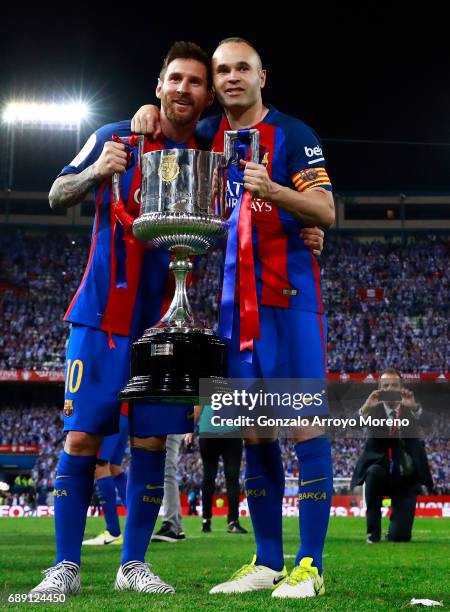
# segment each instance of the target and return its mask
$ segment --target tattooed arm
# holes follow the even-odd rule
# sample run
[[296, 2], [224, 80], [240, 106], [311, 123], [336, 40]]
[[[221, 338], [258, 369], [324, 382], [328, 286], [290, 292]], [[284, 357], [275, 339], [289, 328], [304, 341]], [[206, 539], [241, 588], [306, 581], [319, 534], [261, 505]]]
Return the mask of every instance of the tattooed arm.
[[68, 174], [57, 178], [52, 185], [49, 195], [49, 201], [52, 209], [68, 208], [82, 202], [86, 196], [94, 187], [110, 177], [116, 172], [121, 173], [125, 171], [127, 162], [127, 155], [125, 151], [125, 147], [122, 143], [110, 142], [106, 142], [104, 146], [101, 154], [97, 161], [78, 174]]
[[69, 208], [83, 201], [89, 191], [97, 185], [99, 181], [95, 179], [94, 169], [94, 165], [91, 165], [82, 172], [78, 174], [70, 174], [59, 177], [54, 181], [49, 194], [49, 202], [52, 209]]

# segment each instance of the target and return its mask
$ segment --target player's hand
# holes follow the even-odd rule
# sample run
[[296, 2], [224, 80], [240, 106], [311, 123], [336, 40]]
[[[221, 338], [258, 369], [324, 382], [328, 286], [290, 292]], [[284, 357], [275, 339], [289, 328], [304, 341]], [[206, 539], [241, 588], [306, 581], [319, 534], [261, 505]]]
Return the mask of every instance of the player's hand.
[[366, 401], [363, 406], [362, 406], [360, 411], [363, 415], [368, 413], [370, 412], [378, 406], [380, 402], [379, 393], [380, 395], [380, 390], [374, 390], [368, 397]]
[[102, 181], [111, 177], [115, 173], [122, 173], [126, 170], [127, 162], [127, 155], [124, 144], [111, 141], [105, 143], [101, 154], [97, 161], [93, 164], [94, 178], [99, 181]]
[[140, 108], [133, 117], [131, 123], [131, 129], [134, 133], [147, 135], [153, 139], [157, 139], [161, 135], [160, 112], [159, 108], [154, 105], [145, 105]]
[[414, 395], [412, 391], [407, 389], [403, 389], [401, 390], [402, 398], [402, 407], [410, 410], [413, 412], [417, 411], [417, 404]]
[[311, 250], [313, 255], [317, 257], [320, 256], [323, 250], [324, 242], [324, 232], [320, 228], [316, 227], [307, 228], [303, 228], [300, 233], [300, 237], [304, 242], [307, 247]]
[[241, 165], [245, 166], [244, 173], [244, 186], [249, 192], [262, 199], [269, 198], [273, 184], [264, 165], [258, 164], [248, 161], [240, 160]]

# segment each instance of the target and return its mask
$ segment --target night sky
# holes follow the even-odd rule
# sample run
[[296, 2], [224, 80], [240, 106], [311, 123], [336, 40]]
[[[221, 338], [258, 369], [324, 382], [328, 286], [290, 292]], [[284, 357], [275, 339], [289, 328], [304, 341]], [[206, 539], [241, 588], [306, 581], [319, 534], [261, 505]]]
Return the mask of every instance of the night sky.
[[[144, 9], [136, 3], [128, 3], [130, 10], [107, 8], [102, 14], [101, 5], [58, 4], [52, 12], [48, 4], [29, 13], [24, 6], [3, 10], [0, 41], [0, 96], [2, 105], [13, 97], [60, 98], [82, 95], [94, 106], [95, 115], [83, 135], [105, 123], [130, 117], [140, 104], [154, 101], [154, 89], [162, 60], [171, 43], [178, 39], [193, 40], [211, 52], [221, 38], [237, 35], [247, 38], [257, 47], [268, 70], [268, 85], [263, 98], [281, 110], [300, 118], [313, 127], [322, 139], [335, 190], [339, 192], [450, 193], [450, 62], [448, 48], [449, 30], [439, 30], [440, 15], [420, 14], [414, 28], [402, 17], [395, 19], [386, 6], [377, 12], [369, 2], [358, 12], [340, 8], [331, 13], [317, 4], [273, 3], [286, 11], [276, 13], [261, 3], [230, 3], [225, 10], [216, 2], [207, 10], [204, 3], [184, 3], [160, 1]], [[75, 155], [75, 138], [72, 133], [25, 132], [18, 135], [15, 162], [14, 189], [47, 190], [59, 169]], [[389, 144], [382, 141], [410, 143]], [[2, 143], [6, 129], [2, 126]]]

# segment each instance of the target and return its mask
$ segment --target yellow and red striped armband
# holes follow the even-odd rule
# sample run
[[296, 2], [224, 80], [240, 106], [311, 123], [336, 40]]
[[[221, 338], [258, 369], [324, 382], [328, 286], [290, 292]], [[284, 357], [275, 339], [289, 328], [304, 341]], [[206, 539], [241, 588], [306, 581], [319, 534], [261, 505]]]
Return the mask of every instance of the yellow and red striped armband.
[[292, 180], [298, 192], [302, 192], [315, 187], [331, 187], [331, 183], [325, 168], [321, 167], [303, 169], [292, 176]]

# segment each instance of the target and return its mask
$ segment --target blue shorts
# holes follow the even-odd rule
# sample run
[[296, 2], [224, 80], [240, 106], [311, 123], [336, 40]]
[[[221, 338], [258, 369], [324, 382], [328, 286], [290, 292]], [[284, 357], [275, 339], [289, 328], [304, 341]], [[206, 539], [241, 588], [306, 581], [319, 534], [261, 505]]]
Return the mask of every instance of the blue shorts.
[[67, 348], [65, 382], [64, 423], [64, 431], [80, 431], [98, 435], [110, 435], [119, 432], [120, 403], [117, 396], [129, 380], [131, 348], [132, 340], [128, 337], [116, 335], [111, 336], [116, 347], [110, 349], [107, 332], [85, 326], [72, 325]]
[[97, 456], [98, 459], [105, 461], [118, 466], [122, 464], [128, 442], [128, 417], [122, 414], [120, 416], [120, 428], [119, 433], [113, 434], [104, 438]]
[[255, 341], [252, 362], [251, 364], [243, 361], [239, 348], [239, 309], [235, 308], [233, 323], [233, 331], [228, 356], [228, 378], [255, 378], [326, 379], [326, 315], [304, 311], [259, 305], [260, 329], [260, 339]]
[[143, 402], [132, 402], [129, 408], [129, 424], [130, 436], [140, 437], [161, 436], [172, 434], [179, 434], [192, 432], [194, 429], [194, 408], [193, 404], [150, 404]]
[[[315, 403], [308, 408], [303, 406], [302, 417], [328, 414], [328, 402], [326, 394], [326, 319], [324, 315], [306, 311], [281, 309], [276, 307], [259, 306], [260, 330], [260, 339], [255, 341], [251, 364], [247, 362], [239, 349], [239, 312], [235, 310], [233, 322], [233, 332], [228, 355], [228, 378], [233, 379], [240, 379], [237, 385], [238, 390], [247, 389], [254, 392], [259, 389], [252, 386], [253, 379], [264, 379], [263, 388], [270, 393], [288, 393], [293, 397], [301, 393], [314, 395], [320, 392], [322, 400], [319, 405]], [[298, 412], [292, 413], [291, 404], [279, 406], [272, 411], [261, 408], [267, 416], [282, 417], [298, 416]]]

